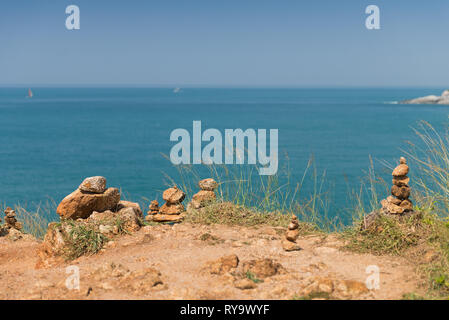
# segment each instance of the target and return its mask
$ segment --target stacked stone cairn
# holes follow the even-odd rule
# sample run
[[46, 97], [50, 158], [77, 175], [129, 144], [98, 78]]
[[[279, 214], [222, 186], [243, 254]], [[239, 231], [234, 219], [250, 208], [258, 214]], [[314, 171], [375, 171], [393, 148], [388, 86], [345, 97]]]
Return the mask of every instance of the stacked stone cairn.
[[150, 203], [150, 209], [149, 214], [146, 219], [157, 222], [180, 222], [184, 219], [185, 215], [185, 209], [182, 202], [185, 198], [185, 193], [181, 190], [175, 186], [164, 191], [162, 196], [164, 201], [167, 201], [159, 208], [157, 201], [152, 201], [153, 207]]
[[382, 208], [379, 210], [373, 211], [364, 218], [361, 225], [361, 229], [364, 230], [370, 228], [375, 222], [379, 215], [400, 216], [409, 215], [413, 214], [413, 206], [412, 202], [409, 198], [411, 190], [409, 186], [410, 179], [407, 175], [409, 171], [405, 157], [400, 157], [400, 164], [393, 170], [392, 175], [393, 176], [392, 181], [393, 185], [391, 189], [391, 195], [381, 201]]
[[201, 190], [193, 196], [191, 201], [188, 206], [188, 209], [192, 208], [193, 209], [199, 209], [215, 201], [216, 199], [216, 195], [214, 191], [218, 185], [218, 184], [215, 180], [211, 178], [200, 180], [198, 184]]
[[392, 181], [393, 185], [391, 189], [391, 195], [385, 199], [381, 201], [382, 208], [381, 210], [383, 214], [396, 215], [410, 214], [413, 213], [413, 204], [409, 198], [411, 189], [410, 191], [409, 183], [410, 179], [407, 175], [409, 171], [409, 168], [406, 163], [406, 159], [402, 156], [400, 159], [400, 164], [393, 170], [392, 174], [393, 178]]
[[296, 241], [299, 236], [299, 224], [298, 219], [296, 215], [292, 215], [292, 219], [285, 234], [285, 236], [282, 242], [282, 246], [285, 251], [293, 251], [302, 250], [299, 246], [296, 242]]
[[5, 214], [5, 223], [4, 227], [7, 229], [15, 229], [21, 231], [23, 227], [23, 225], [22, 223], [17, 221], [15, 211], [11, 208], [9, 207], [8, 206], [4, 212]]

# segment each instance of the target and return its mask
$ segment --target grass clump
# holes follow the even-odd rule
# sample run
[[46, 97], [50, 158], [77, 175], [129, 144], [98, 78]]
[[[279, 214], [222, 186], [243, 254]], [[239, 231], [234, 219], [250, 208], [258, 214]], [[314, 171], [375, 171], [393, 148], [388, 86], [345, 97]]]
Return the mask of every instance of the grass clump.
[[428, 237], [431, 231], [429, 227], [421, 219], [419, 215], [412, 215], [409, 217], [401, 217], [380, 215], [370, 227], [364, 230], [360, 229], [361, 223], [356, 223], [355, 226], [348, 229], [342, 234], [344, 239], [347, 240], [346, 249], [357, 252], [364, 253], [370, 253], [378, 255], [388, 254], [395, 255], [399, 255], [403, 253], [409, 248], [418, 244], [420, 240]]
[[185, 219], [186, 222], [210, 225], [211, 224], [217, 224], [247, 226], [265, 225], [286, 227], [290, 221], [291, 217], [290, 216], [276, 213], [265, 213], [257, 212], [256, 210], [237, 205], [227, 202], [218, 202], [209, 206], [196, 210], [189, 211]]
[[247, 279], [251, 280], [252, 281], [257, 284], [258, 283], [260, 283], [264, 281], [262, 280], [257, 278], [252, 272], [248, 270], [245, 275]]
[[94, 225], [85, 224], [67, 220], [68, 221], [64, 221], [68, 230], [65, 234], [65, 239], [66, 247], [65, 254], [68, 259], [72, 260], [77, 258], [83, 255], [92, 255], [96, 253], [101, 250], [104, 244], [109, 240], [106, 236], [99, 232], [97, 230]]

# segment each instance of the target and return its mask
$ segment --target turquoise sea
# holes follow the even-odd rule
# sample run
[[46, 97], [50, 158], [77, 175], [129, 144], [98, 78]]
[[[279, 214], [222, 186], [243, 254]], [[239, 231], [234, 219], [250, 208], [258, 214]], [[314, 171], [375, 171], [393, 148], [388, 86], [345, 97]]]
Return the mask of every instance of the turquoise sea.
[[327, 179], [333, 186], [333, 203], [330, 211], [335, 214], [347, 205], [348, 186], [357, 187], [369, 165], [369, 157], [394, 162], [401, 154], [400, 148], [406, 147], [405, 141], [417, 139], [411, 128], [420, 120], [426, 120], [439, 130], [448, 124], [449, 106], [413, 105], [398, 105], [395, 101], [431, 94], [439, 94], [446, 88], [410, 89], [268, 89], [183, 88], [176, 94], [172, 88], [32, 88], [34, 95], [32, 99], [25, 98], [28, 88], [0, 88], [0, 202], [9, 205], [20, 203], [28, 206], [48, 198], [59, 201], [78, 186], [84, 177], [98, 175], [107, 177], [109, 186], [120, 187], [128, 199], [134, 200], [159, 198], [164, 187], [164, 173], [176, 177], [176, 168], [161, 154], [168, 154], [174, 143], [169, 140], [170, 132], [178, 127], [192, 131], [192, 120], [202, 120], [203, 129], [216, 128], [222, 131], [229, 128], [279, 129], [279, 168], [289, 162], [293, 179], [300, 180], [309, 158], [313, 155], [319, 172], [326, 170]]

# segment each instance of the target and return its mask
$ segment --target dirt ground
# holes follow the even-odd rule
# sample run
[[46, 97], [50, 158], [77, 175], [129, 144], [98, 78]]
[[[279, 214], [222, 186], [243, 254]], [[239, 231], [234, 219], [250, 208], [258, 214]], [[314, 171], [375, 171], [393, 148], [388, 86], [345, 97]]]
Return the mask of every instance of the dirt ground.
[[[414, 271], [414, 266], [404, 259], [399, 257], [354, 254], [340, 249], [343, 244], [336, 235], [300, 237], [297, 242], [303, 250], [287, 252], [282, 249], [281, 242], [284, 229], [265, 226], [253, 227], [233, 227], [221, 225], [208, 226], [184, 223], [177, 225], [146, 226], [134, 234], [120, 237], [108, 243], [100, 253], [90, 256], [85, 256], [48, 269], [36, 269], [38, 241], [33, 239], [10, 240], [5, 237], [0, 238], [0, 299], [299, 299], [303, 298], [366, 299], [401, 299], [404, 293], [419, 292], [419, 281]], [[273, 263], [281, 265], [268, 276], [256, 276], [252, 279], [239, 269], [252, 260], [266, 259], [272, 259]], [[213, 274], [210, 262], [235, 253], [239, 261], [237, 268], [220, 274]], [[379, 271], [379, 289], [367, 289], [365, 283], [370, 274], [366, 271], [368, 266], [377, 266]], [[80, 278], [78, 290], [74, 276], [75, 269], [68, 266], [78, 266]]]

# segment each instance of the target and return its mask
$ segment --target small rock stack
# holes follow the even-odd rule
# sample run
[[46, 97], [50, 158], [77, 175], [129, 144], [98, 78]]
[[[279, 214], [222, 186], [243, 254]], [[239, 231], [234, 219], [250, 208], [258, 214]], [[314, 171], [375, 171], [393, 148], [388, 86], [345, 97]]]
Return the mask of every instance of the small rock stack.
[[198, 183], [201, 190], [193, 196], [191, 201], [188, 206], [188, 208], [198, 209], [207, 205], [216, 200], [216, 196], [214, 191], [218, 184], [215, 180], [211, 178], [207, 178], [202, 180]]
[[301, 250], [301, 249], [296, 243], [296, 241], [299, 235], [299, 223], [296, 215], [292, 215], [292, 219], [285, 234], [285, 239], [283, 239], [282, 244], [284, 250], [287, 251], [292, 251]]
[[5, 214], [5, 223], [4, 227], [8, 228], [6, 229], [10, 229], [12, 228], [20, 231], [23, 227], [22, 223], [17, 221], [15, 211], [11, 208], [9, 207], [8, 206], [4, 212]]
[[[185, 199], [185, 193], [181, 190], [175, 186], [168, 189], [163, 192], [163, 200], [167, 202], [161, 206], [158, 212], [146, 217], [151, 217], [151, 220], [157, 222], [179, 222], [183, 220], [185, 215], [185, 208], [181, 202]], [[156, 206], [151, 207], [150, 204], [150, 210], [156, 208]], [[153, 201], [152, 203], [155, 204], [157, 203], [157, 208], [159, 203]], [[157, 210], [151, 210], [155, 212]]]
[[409, 198], [411, 189], [410, 191], [409, 183], [410, 179], [407, 175], [409, 171], [409, 168], [406, 163], [406, 159], [402, 156], [400, 159], [400, 164], [393, 170], [392, 174], [393, 178], [392, 181], [393, 185], [391, 189], [391, 195], [385, 199], [381, 201], [382, 209], [381, 208], [382, 213], [386, 214], [395, 215], [408, 214], [413, 212], [413, 205]]

